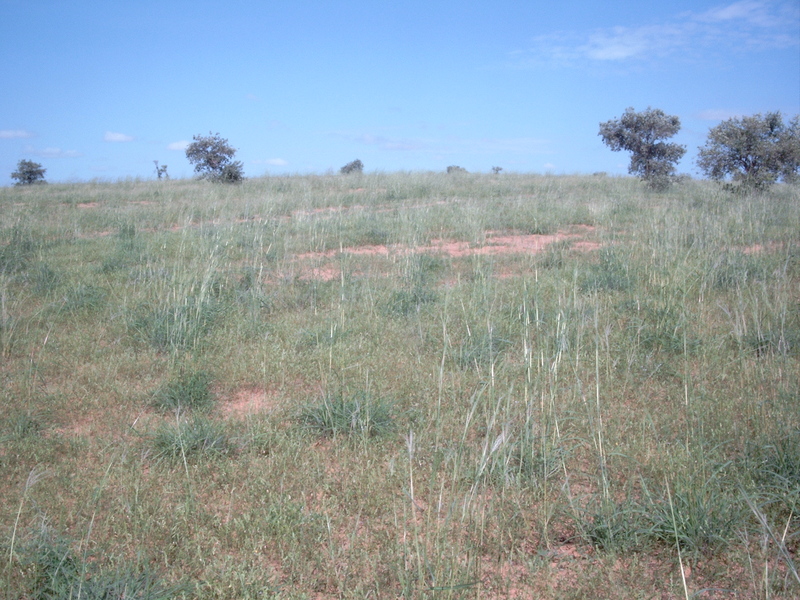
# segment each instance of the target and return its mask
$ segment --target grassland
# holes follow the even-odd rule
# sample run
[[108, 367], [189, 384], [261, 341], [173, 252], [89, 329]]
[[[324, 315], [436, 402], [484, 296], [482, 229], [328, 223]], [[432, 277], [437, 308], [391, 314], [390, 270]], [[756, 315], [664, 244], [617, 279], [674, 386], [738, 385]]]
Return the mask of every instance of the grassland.
[[401, 173], [253, 179], [234, 187], [191, 181], [98, 183], [0, 188], [0, 598], [200, 598], [204, 599], [451, 598], [796, 598], [800, 593], [796, 559], [800, 536], [800, 187], [778, 186], [765, 195], [731, 196], [710, 183], [691, 181], [659, 195], [628, 178]]

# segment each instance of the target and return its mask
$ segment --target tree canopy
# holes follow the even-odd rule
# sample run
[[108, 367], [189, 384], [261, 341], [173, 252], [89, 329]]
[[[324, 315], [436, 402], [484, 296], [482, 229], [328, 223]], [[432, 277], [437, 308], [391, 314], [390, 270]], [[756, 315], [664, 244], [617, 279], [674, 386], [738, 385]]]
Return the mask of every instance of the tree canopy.
[[729, 119], [710, 129], [705, 146], [699, 148], [697, 164], [707, 177], [719, 181], [727, 181], [729, 186], [744, 189], [765, 189], [777, 181], [796, 181], [800, 172], [800, 115], [785, 123], [779, 111]]
[[190, 163], [194, 165], [195, 172], [202, 178], [218, 182], [233, 183], [239, 182], [244, 179], [243, 166], [241, 162], [233, 160], [236, 150], [229, 145], [228, 140], [220, 137], [219, 133], [215, 134], [210, 134], [207, 136], [195, 135], [186, 150], [186, 156]]
[[599, 133], [606, 145], [613, 151], [627, 151], [632, 154], [628, 172], [640, 177], [653, 189], [665, 189], [675, 178], [676, 165], [686, 152], [685, 146], [664, 141], [674, 136], [680, 129], [680, 119], [676, 116], [666, 115], [662, 110], [649, 108], [642, 112], [637, 112], [632, 108], [628, 108], [621, 118], [601, 123]]
[[17, 180], [16, 186], [46, 183], [44, 176], [46, 171], [41, 164], [27, 160], [19, 160], [16, 171], [12, 172], [11, 178]]

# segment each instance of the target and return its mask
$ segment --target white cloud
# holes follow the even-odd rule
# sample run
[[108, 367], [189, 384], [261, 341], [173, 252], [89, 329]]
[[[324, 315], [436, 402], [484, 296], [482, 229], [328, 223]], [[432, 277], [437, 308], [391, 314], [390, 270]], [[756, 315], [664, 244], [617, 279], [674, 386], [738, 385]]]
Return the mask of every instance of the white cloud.
[[776, 25], [777, 21], [775, 17], [771, 12], [771, 7], [768, 2], [749, 0], [744, 0], [728, 5], [715, 7], [707, 11], [696, 16], [697, 20], [711, 22], [720, 22], [738, 20], [746, 21], [758, 26], [769, 27]]
[[800, 18], [800, 10], [790, 2], [770, 2], [751, 0], [745, 0], [713, 8], [703, 13], [683, 13], [666, 22], [629, 27], [609, 27], [588, 32], [562, 31], [532, 38], [530, 48], [510, 53], [507, 66], [513, 68], [526, 68], [538, 66], [576, 66], [650, 59], [654, 57], [679, 57], [696, 58], [713, 50], [720, 54], [728, 54], [739, 51], [798, 46], [800, 42], [796, 33]]
[[170, 150], [183, 151], [189, 146], [190, 142], [185, 140], [169, 143], [166, 149]]
[[83, 156], [83, 154], [75, 150], [63, 150], [57, 147], [47, 147], [41, 150], [31, 149], [26, 149], [27, 152], [43, 158], [74, 158]]
[[125, 134], [116, 132], [106, 131], [104, 135], [104, 142], [111, 142], [115, 143], [120, 142], [129, 142], [134, 140], [133, 137]]
[[35, 137], [33, 133], [26, 130], [0, 130], [0, 139], [11, 139], [28, 138]]
[[743, 113], [725, 109], [707, 109], [699, 113], [698, 117], [703, 120], [716, 121], [724, 121], [733, 118], [740, 117]]

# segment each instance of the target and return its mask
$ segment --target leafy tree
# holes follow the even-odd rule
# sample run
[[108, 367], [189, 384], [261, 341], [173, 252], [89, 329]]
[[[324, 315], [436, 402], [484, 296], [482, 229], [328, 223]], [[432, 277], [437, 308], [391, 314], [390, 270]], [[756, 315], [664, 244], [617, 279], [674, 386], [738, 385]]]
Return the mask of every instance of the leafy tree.
[[467, 173], [466, 169], [457, 165], [451, 165], [446, 168], [446, 172], [449, 174], [458, 173]]
[[666, 115], [662, 110], [649, 108], [642, 112], [637, 112], [632, 108], [628, 108], [621, 118], [601, 123], [599, 133], [605, 143], [613, 151], [625, 150], [632, 153], [628, 173], [641, 177], [652, 189], [666, 189], [675, 179], [676, 164], [686, 152], [685, 146], [664, 141], [674, 136], [680, 129], [680, 119], [676, 116]]
[[44, 176], [46, 171], [41, 164], [27, 160], [20, 160], [17, 166], [17, 170], [11, 174], [11, 178], [18, 181], [14, 184], [18, 186], [34, 184], [41, 184], [46, 183]]
[[340, 170], [340, 174], [362, 173], [364, 166], [361, 160], [357, 159], [343, 166]]
[[241, 162], [233, 160], [236, 150], [230, 146], [227, 139], [221, 138], [219, 134], [210, 134], [207, 136], [195, 135], [192, 143], [186, 148], [186, 156], [190, 163], [194, 165], [195, 171], [202, 178], [217, 182], [236, 183], [244, 180], [243, 166]]
[[732, 180], [725, 185], [732, 189], [739, 188], [745, 190], [763, 190], [779, 180], [796, 181], [800, 172], [800, 115], [785, 123], [780, 111], [746, 117], [729, 119], [710, 129], [706, 145], [699, 149], [697, 164], [706, 176], [718, 181]]
[[155, 168], [158, 179], [160, 180], [163, 178], [169, 180], [169, 175], [167, 171], [167, 165], [159, 166], [158, 160], [154, 160]]

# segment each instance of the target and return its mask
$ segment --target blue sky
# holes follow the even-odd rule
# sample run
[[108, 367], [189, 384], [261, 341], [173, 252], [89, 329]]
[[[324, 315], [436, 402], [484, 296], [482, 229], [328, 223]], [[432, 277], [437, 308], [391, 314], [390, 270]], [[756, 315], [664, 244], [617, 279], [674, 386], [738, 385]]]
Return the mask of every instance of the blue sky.
[[484, 173], [499, 165], [509, 172], [627, 173], [628, 154], [610, 152], [597, 136], [599, 122], [620, 116], [629, 105], [640, 111], [650, 106], [681, 117], [683, 128], [675, 139], [689, 148], [679, 170], [695, 175], [694, 158], [712, 126], [729, 117], [779, 110], [788, 116], [800, 113], [800, 4], [797, 0], [685, 1], [662, 3], [620, 1], [586, 2], [407, 0], [262, 2], [235, 0], [152, 1], [0, 0], [0, 185], [11, 185], [10, 175], [21, 158], [42, 163], [49, 181], [115, 180], [130, 177], [155, 178], [154, 159], [168, 166], [171, 177], [189, 177], [193, 174], [183, 150], [194, 134], [219, 133], [230, 141], [248, 176], [290, 173], [324, 173], [359, 157], [368, 171], [441, 170], [453, 164]]

